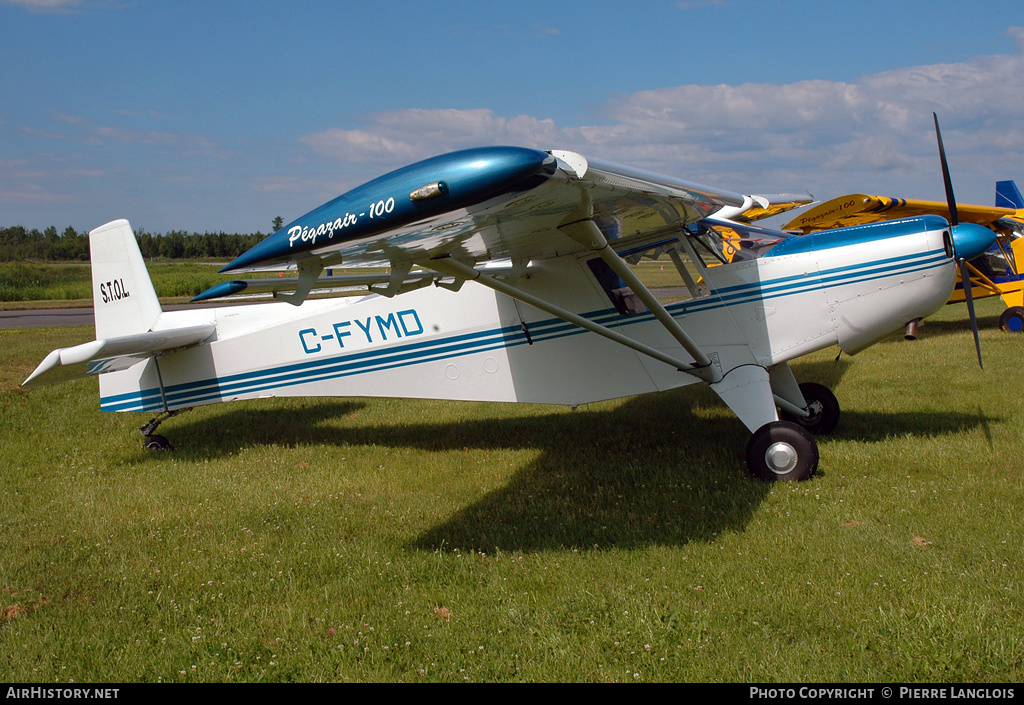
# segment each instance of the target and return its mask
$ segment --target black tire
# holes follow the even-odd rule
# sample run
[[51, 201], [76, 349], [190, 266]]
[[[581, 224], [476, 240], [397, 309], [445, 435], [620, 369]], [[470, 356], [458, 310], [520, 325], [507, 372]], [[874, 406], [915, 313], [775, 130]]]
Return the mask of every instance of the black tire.
[[785, 411], [780, 412], [780, 419], [798, 424], [815, 435], [828, 435], [834, 431], [839, 421], [840, 415], [840, 408], [837, 398], [828, 388], [820, 384], [811, 382], [799, 384], [800, 390], [812, 411], [812, 415], [807, 418], [802, 418]]
[[755, 477], [770, 482], [806, 480], [812, 476], [817, 468], [819, 457], [817, 445], [813, 435], [800, 425], [785, 421], [775, 421], [760, 427], [752, 436], [747, 446], [746, 457], [748, 468]]
[[999, 327], [1002, 331], [1010, 333], [1019, 333], [1024, 331], [1024, 307], [1009, 307], [1001, 315], [999, 321]]
[[156, 434], [144, 436], [143, 448], [149, 451], [160, 451], [171, 450], [172, 446], [166, 437]]

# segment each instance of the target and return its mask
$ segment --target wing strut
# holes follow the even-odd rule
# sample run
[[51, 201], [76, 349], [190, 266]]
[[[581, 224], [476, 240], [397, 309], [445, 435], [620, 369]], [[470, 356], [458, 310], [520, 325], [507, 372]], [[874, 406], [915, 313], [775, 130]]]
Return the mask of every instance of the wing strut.
[[[589, 247], [596, 252], [642, 301], [665, 328], [695, 360], [696, 367], [712, 369], [712, 362], [686, 333], [664, 307], [618, 255], [612, 250], [603, 234], [592, 220], [584, 220], [562, 226], [559, 230], [585, 246]], [[719, 379], [708, 379], [713, 382]]]
[[472, 280], [515, 299], [658, 360], [687, 373], [709, 382], [718, 382], [722, 377], [720, 371], [708, 361], [707, 365], [702, 366], [681, 360], [654, 348], [634, 340], [617, 332], [503, 282], [451, 257], [433, 259], [423, 265], [447, 275], [466, 280]]

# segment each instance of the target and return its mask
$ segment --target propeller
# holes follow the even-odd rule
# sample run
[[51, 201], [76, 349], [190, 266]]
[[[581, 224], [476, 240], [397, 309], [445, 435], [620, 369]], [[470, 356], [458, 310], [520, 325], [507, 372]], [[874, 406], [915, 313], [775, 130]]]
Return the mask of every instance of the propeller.
[[[979, 365], [983, 369], [982, 358], [977, 321], [973, 300], [972, 287], [966, 259], [955, 252], [961, 280], [964, 289], [965, 299], [968, 310], [971, 327], [975, 343]], [[933, 116], [943, 177], [947, 203], [950, 215], [950, 221], [951, 231], [955, 230], [959, 224], [957, 208], [950, 175], [938, 121], [937, 114], [933, 112]]]

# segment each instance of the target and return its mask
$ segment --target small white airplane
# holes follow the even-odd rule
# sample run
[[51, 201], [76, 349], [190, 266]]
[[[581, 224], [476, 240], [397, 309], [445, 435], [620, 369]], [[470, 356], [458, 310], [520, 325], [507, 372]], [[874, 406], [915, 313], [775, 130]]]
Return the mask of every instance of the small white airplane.
[[[798, 384], [787, 363], [800, 356], [835, 344], [851, 355], [945, 305], [956, 282], [957, 261], [974, 258], [992, 244], [992, 230], [930, 216], [827, 231], [799, 237], [762, 233], [725, 258], [718, 232], [701, 221], [717, 213], [739, 216], [752, 200], [733, 193], [584, 158], [577, 153], [491, 146], [438, 156], [392, 172], [340, 196], [282, 228], [226, 266], [225, 273], [295, 266], [298, 277], [226, 282], [196, 297], [204, 300], [235, 293], [272, 292], [278, 302], [163, 312], [127, 220], [113, 221], [90, 232], [96, 341], [51, 352], [24, 383], [27, 387], [98, 374], [102, 410], [158, 413], [141, 430], [148, 448], [167, 448], [167, 439], [154, 433], [162, 421], [198, 405], [276, 396], [382, 396], [575, 405], [707, 382], [752, 433], [745, 456], [751, 473], [768, 481], [806, 479], [819, 464], [814, 433], [830, 433], [839, 419], [835, 395], [819, 384]], [[678, 272], [680, 300], [664, 305], [627, 263], [665, 253]], [[369, 286], [362, 297], [307, 298], [316, 287]], [[386, 264], [387, 274], [322, 275], [326, 269]]]

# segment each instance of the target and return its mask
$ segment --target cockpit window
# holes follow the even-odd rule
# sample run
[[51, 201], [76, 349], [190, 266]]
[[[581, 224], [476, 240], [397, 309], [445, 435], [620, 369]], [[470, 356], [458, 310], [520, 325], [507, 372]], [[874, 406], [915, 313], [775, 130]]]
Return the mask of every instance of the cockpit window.
[[725, 260], [729, 263], [761, 257], [777, 244], [793, 235], [779, 231], [768, 230], [729, 222], [706, 219], [693, 225], [702, 231], [702, 239], [715, 239]]
[[[648, 289], [663, 303], [669, 303], [706, 297], [713, 293], [708, 270], [760, 257], [788, 235], [759, 229], [747, 229], [737, 224], [735, 230], [729, 223], [706, 220], [688, 225], [682, 230], [651, 243], [618, 252]], [[644, 312], [646, 308], [602, 260], [595, 258], [586, 260], [592, 273], [620, 314], [626, 316]]]

